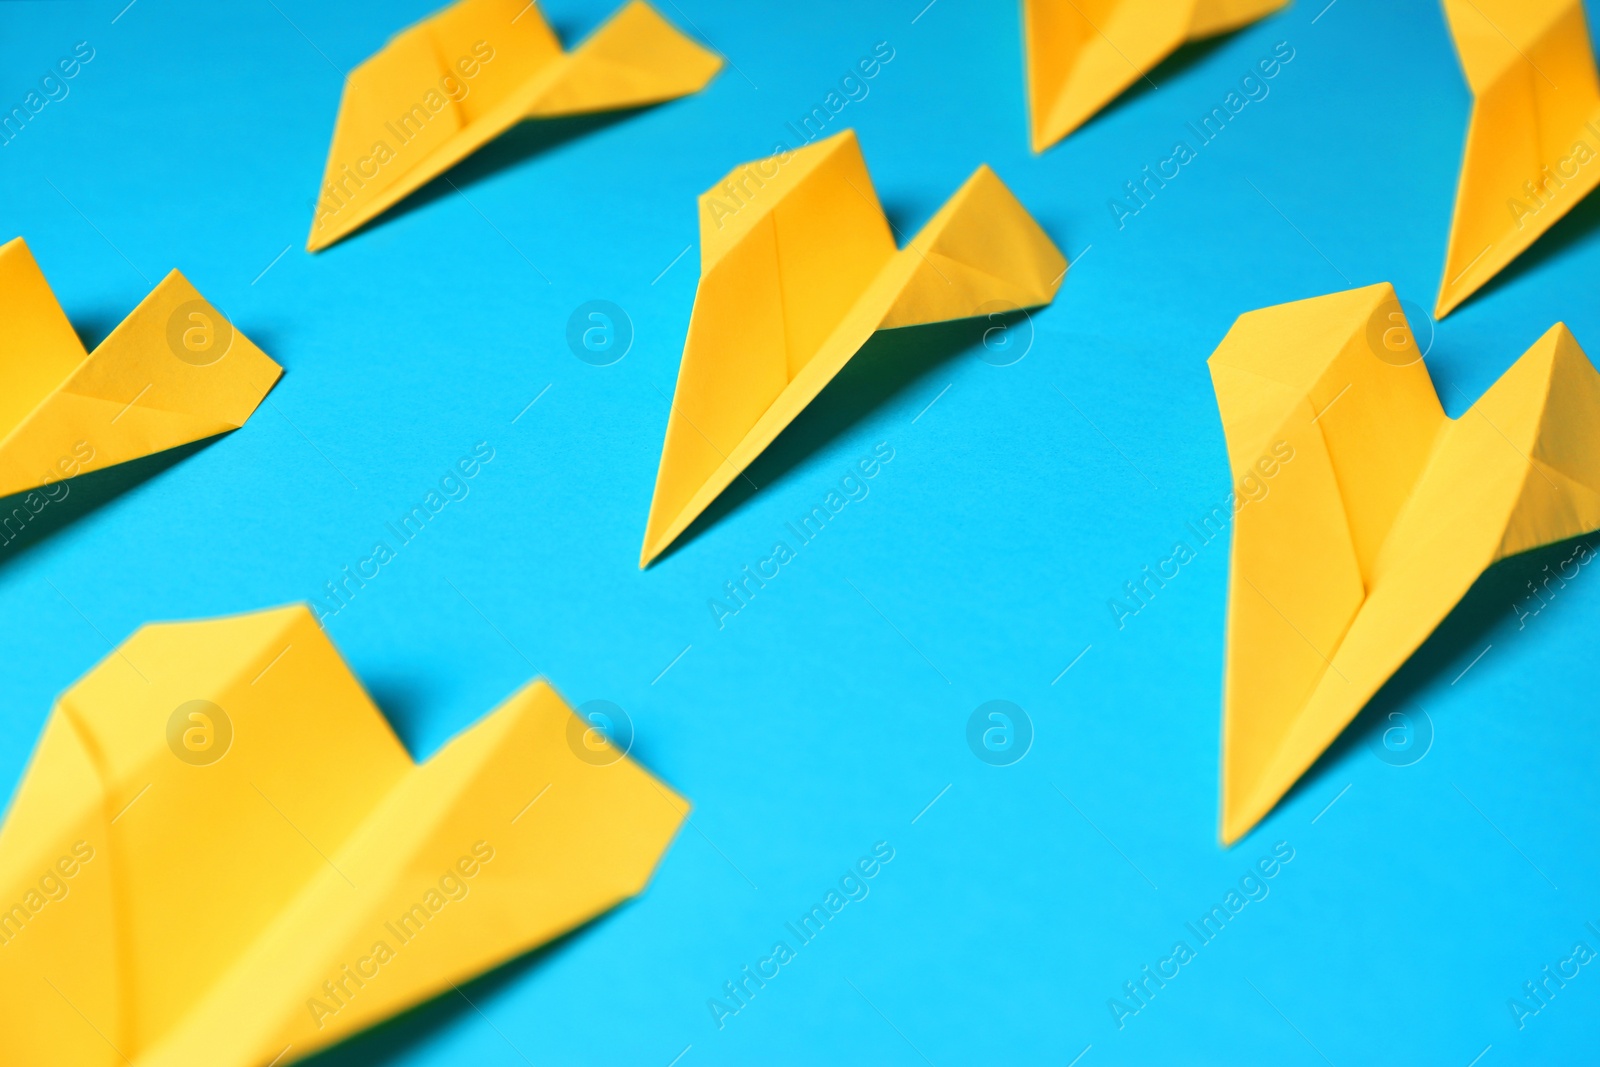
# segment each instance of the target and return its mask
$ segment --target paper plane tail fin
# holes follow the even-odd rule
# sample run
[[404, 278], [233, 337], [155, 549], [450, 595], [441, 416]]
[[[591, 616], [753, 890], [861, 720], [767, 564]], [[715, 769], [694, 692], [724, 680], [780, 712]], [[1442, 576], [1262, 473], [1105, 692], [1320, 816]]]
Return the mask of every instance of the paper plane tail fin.
[[173, 270], [71, 374], [53, 388], [0, 443], [0, 497], [22, 491], [89, 469], [101, 469], [241, 427], [281, 374], [281, 368], [237, 330], [179, 273]]
[[529, 118], [548, 117], [643, 106], [674, 99], [700, 91], [722, 67], [722, 58], [681, 33], [643, 0], [633, 0], [572, 53], [568, 68], [528, 111]]
[[895, 301], [881, 328], [919, 325], [1040, 306], [1050, 303], [1064, 278], [1068, 264], [1063, 255], [1019, 201], [987, 165], [982, 165], [907, 246], [919, 259], [910, 279]]
[[1527, 452], [1527, 468], [1494, 558], [1499, 559], [1600, 529], [1600, 376], [1565, 325], [1558, 322], [1473, 407]]

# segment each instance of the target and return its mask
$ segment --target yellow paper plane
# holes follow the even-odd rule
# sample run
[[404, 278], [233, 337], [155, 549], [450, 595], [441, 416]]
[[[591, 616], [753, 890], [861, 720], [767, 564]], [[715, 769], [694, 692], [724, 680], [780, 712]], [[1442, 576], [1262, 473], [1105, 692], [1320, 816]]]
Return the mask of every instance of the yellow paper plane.
[[241, 427], [281, 374], [281, 368], [239, 332], [174, 269], [91, 354], [83, 347], [22, 237], [0, 245], [0, 498], [41, 487], [88, 470], [111, 466]]
[[1445, 264], [1434, 316], [1444, 317], [1514, 260], [1600, 183], [1600, 84], [1581, 0], [1444, 0], [1444, 6], [1463, 69], [1474, 97]]
[[699, 199], [702, 267], [641, 554], [641, 568], [663, 551], [782, 431], [877, 330], [945, 321], [1048, 304], [1068, 268], [1065, 258], [995, 174], [981, 165], [905, 249], [898, 251], [853, 131], [848, 130], [813, 145], [738, 167]]
[[1241, 315], [1209, 361], [1235, 482], [1256, 487], [1233, 515], [1222, 746], [1221, 837], [1230, 844], [1256, 825], [1448, 614], [1485, 569], [1499, 559], [1600, 528], [1600, 377], [1565, 326], [1553, 326], [1459, 419], [1445, 416], [1393, 289], [1383, 283]]
[[347, 78], [307, 249], [313, 252], [340, 240], [521, 121], [639, 107], [673, 99], [702, 90], [720, 68], [722, 59], [680, 33], [642, 0], [631, 1], [572, 52], [566, 52], [530, 0], [462, 0], [398, 34], [382, 50], [356, 67]]
[[0, 834], [0, 997], [7, 1006], [4, 1063], [96, 1067], [254, 1067], [291, 1062], [451, 988], [571, 929], [642, 890], [689, 806], [593, 731], [542, 680], [530, 684], [419, 766], [412, 760], [308, 610], [296, 606], [228, 618], [143, 627], [59, 698]]
[[1023, 13], [1033, 151], [1040, 153], [1072, 132], [1187, 42], [1237, 29], [1285, 6], [1289, 0], [1023, 0]]

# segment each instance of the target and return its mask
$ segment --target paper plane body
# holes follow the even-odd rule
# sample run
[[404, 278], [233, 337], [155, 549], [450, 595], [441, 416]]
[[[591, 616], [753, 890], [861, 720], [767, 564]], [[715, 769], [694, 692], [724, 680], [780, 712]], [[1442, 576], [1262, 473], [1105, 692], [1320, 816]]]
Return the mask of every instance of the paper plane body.
[[632, 0], [571, 52], [564, 51], [535, 4], [525, 0], [461, 0], [400, 33], [348, 74], [307, 248], [313, 252], [344, 238], [521, 121], [640, 107], [670, 100], [700, 91], [721, 67], [722, 58], [685, 37], [642, 0]]
[[22, 237], [0, 245], [0, 477], [0, 498], [240, 428], [280, 376], [282, 369], [238, 331], [175, 269], [90, 353], [83, 347]]
[[1581, 0], [1445, 0], [1444, 6], [1463, 70], [1474, 97], [1435, 318], [1443, 318], [1513, 261], [1600, 183], [1600, 83]]
[[304, 605], [228, 618], [144, 626], [61, 696], [51, 715], [0, 833], [0, 991], [7, 1006], [5, 1062], [93, 1067], [255, 1067], [292, 1062], [462, 983], [581, 924], [642, 889], [687, 811], [686, 802], [600, 738], [542, 680], [528, 685], [421, 764], [415, 764]]
[[1250, 312], [1239, 318], [1209, 361], [1239, 500], [1233, 518], [1222, 730], [1221, 837], [1230, 844], [1261, 820], [1496, 560], [1600, 528], [1600, 377], [1564, 325], [1551, 327], [1457, 420], [1445, 415], [1391, 286], [1382, 284]]
[[853, 130], [799, 149], [738, 167], [700, 199], [701, 273], [669, 419], [641, 557], [641, 568], [660, 553], [760, 454], [878, 330], [951, 320], [1045, 305], [1053, 299], [1068, 266], [1065, 258], [992, 170], [981, 165], [906, 247], [898, 251]]
[[1285, 6], [1289, 0], [1022, 0], [1032, 144], [1034, 152], [1043, 152], [1083, 124], [1185, 43], [1240, 28]]

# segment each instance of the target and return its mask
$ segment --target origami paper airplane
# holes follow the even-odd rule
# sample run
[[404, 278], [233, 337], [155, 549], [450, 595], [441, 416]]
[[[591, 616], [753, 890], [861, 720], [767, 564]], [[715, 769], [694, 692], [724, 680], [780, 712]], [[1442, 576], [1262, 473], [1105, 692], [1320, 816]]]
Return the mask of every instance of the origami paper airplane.
[[1041, 152], [1071, 133], [1186, 42], [1237, 29], [1287, 5], [1288, 0], [1043, 0], [1024, 0], [1023, 10], [1033, 151]]
[[524, 119], [548, 118], [645, 106], [698, 92], [721, 67], [722, 59], [683, 36], [642, 0], [632, 0], [573, 51], [566, 52], [530, 0], [462, 0], [402, 32], [348, 74], [307, 250], [314, 251], [340, 240]]
[[299, 606], [222, 619], [145, 626], [60, 697], [0, 832], [0, 994], [7, 1008], [4, 1062], [85, 1067], [253, 1067], [291, 1062], [442, 992], [575, 927], [642, 889], [687, 810], [685, 802], [594, 734], [543, 681], [530, 684], [419, 766], [412, 760], [307, 609]]
[[92, 468], [104, 468], [241, 427], [281, 374], [281, 368], [239, 332], [174, 269], [91, 354], [83, 347], [22, 237], [0, 245], [0, 491], [0, 498], [49, 484]]
[[754, 460], [865, 344], [874, 331], [972, 317], [1002, 306], [1009, 311], [1050, 303], [1068, 267], [1064, 257], [996, 175], [982, 165], [903, 250], [898, 251], [852, 130], [803, 148], [738, 167], [699, 200], [702, 266], [639, 565], [656, 557]]
[[1235, 482], [1256, 487], [1234, 514], [1222, 732], [1221, 837], [1230, 844], [1260, 820], [1456, 605], [1483, 571], [1497, 560], [1600, 528], [1600, 377], [1564, 325], [1553, 326], [1458, 420], [1445, 416], [1392, 287], [1382, 284], [1251, 312], [1240, 317], [1209, 360]]
[[1445, 264], [1434, 316], [1444, 317], [1516, 258], [1600, 183], [1600, 84], [1581, 0], [1443, 0], [1460, 61], [1474, 97]]

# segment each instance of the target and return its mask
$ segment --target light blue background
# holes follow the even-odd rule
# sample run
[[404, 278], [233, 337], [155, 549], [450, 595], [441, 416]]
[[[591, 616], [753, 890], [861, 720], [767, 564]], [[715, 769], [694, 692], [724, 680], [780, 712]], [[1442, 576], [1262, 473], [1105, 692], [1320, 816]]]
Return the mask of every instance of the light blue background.
[[[1600, 1020], [1600, 970], [1589, 967], [1519, 1033], [1506, 1001], [1600, 922], [1595, 763], [1600, 579], [1585, 572], [1520, 630], [1510, 605], [1568, 545], [1494, 571], [1294, 792], [1235, 849], [1217, 845], [1218, 746], [1227, 553], [1218, 540], [1119, 632], [1106, 603], [1229, 489], [1225, 447], [1204, 360], [1242, 311], [1382, 280], [1429, 309], [1438, 284], [1470, 100], [1438, 5], [1428, 0], [1298, 0], [1277, 16], [1182, 55], [1042, 158], [1028, 152], [1018, 9], [1008, 2], [663, 2], [664, 13], [731, 61], [705, 93], [621, 118], [519, 129], [465, 163], [380, 224], [314, 258], [302, 251], [342, 84], [342, 75], [432, 2], [90, 0], [0, 4], [0, 102], [9, 110], [74, 42], [90, 41], [96, 58], [0, 157], [0, 237], [26, 236], [74, 324], [95, 344], [174, 266], [287, 369], [268, 404], [231, 437], [76, 491], [50, 534], [0, 551], [0, 782], [18, 779], [54, 697], [145, 620], [200, 618], [315, 598], [478, 440], [497, 458], [327, 629], [420, 758], [539, 672], [575, 702], [607, 698], [632, 713], [638, 758], [696, 805], [643, 896], [522, 962], [433, 1004], [317, 1061], [330, 1064], [777, 1063], [1115, 1063], [1454, 1064], [1587, 1062]], [[903, 234], [918, 228], [980, 161], [990, 163], [1077, 264], [1016, 366], [982, 363], [971, 327], [879, 337], [749, 473], [759, 486], [648, 573], [635, 568], [698, 270], [695, 197], [737, 163], [762, 156], [880, 40], [896, 55], [838, 122], [857, 129], [878, 191]], [[1592, 198], [1441, 327], [1428, 362], [1449, 411], [1459, 413], [1557, 319], [1600, 356], [1600, 199]], [[719, 632], [706, 602], [879, 441], [896, 451], [871, 488]], [[1270, 889], [1119, 1032], [1106, 1004], [1279, 840], [1296, 850]], [[1270, 90], [1120, 232], [1106, 203], [1282, 40], [1296, 50]], [[820, 937], [719, 1031], [706, 1004], [879, 840], [896, 857]], [[625, 307], [637, 333], [630, 354], [606, 369], [579, 362], [563, 340], [569, 313], [590, 298]], [[963, 739], [972, 709], [998, 697], [1027, 709], [1037, 738], [1014, 767], [985, 766]], [[1383, 711], [1421, 707], [1436, 731], [1425, 759], [1396, 769], [1370, 751]], [[552, 0], [546, 10], [569, 45], [609, 13], [611, 0]]]

